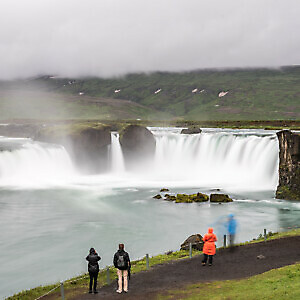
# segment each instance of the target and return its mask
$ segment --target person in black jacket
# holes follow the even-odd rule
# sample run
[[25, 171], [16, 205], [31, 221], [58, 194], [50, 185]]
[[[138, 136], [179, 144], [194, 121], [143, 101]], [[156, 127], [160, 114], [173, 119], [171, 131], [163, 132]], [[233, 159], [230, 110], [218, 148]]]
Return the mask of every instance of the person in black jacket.
[[118, 281], [118, 288], [116, 292], [118, 293], [122, 293], [123, 288], [122, 287], [122, 276], [124, 280], [124, 292], [127, 293], [128, 291], [128, 273], [130, 269], [131, 265], [130, 260], [128, 253], [124, 251], [124, 244], [119, 244], [119, 250], [115, 253], [113, 261], [114, 265], [117, 269]]
[[[98, 293], [97, 290], [97, 281], [99, 270], [99, 266], [98, 261], [100, 261], [101, 257], [97, 254], [94, 248], [91, 248], [90, 251], [89, 255], [86, 258], [86, 259], [89, 263], [88, 264], [88, 270], [90, 278], [89, 291], [89, 293], [92, 293], [92, 287], [95, 294]], [[94, 286], [93, 284], [94, 282]]]

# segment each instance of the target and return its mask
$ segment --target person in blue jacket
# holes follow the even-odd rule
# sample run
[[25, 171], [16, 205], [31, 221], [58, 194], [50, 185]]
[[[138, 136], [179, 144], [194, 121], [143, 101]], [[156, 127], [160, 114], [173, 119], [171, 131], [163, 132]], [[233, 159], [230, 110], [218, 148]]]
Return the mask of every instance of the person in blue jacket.
[[237, 222], [235, 218], [234, 219], [234, 214], [229, 214], [228, 218], [227, 229], [229, 236], [229, 243], [230, 247], [233, 247], [234, 243], [235, 236], [236, 234]]

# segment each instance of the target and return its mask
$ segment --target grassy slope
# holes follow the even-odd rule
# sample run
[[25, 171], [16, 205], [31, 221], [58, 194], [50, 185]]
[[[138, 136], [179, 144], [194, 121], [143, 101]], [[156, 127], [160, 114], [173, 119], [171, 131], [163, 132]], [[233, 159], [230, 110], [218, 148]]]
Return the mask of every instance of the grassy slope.
[[[73, 278], [65, 282], [64, 286], [66, 295], [69, 296], [81, 294], [87, 290], [89, 280], [87, 274], [83, 274], [83, 275]], [[46, 293], [55, 287], [60, 285], [58, 284], [52, 284], [54, 285], [42, 286], [19, 293], [11, 297], [7, 298], [7, 300], [32, 300]], [[150, 258], [150, 267], [159, 264], [166, 263], [173, 260], [184, 259], [188, 258], [189, 254], [188, 251], [178, 251], [173, 253], [155, 256]], [[168, 299], [169, 296], [180, 293], [184, 297], [193, 296], [193, 294], [198, 293], [198, 285], [188, 286], [186, 290], [176, 291], [170, 291], [169, 295], [160, 296], [164, 299]], [[219, 290], [220, 294], [224, 296], [228, 291], [233, 292], [230, 288], [231, 281], [238, 290], [242, 289], [247, 280], [235, 281], [237, 280], [232, 280], [223, 282], [225, 288]], [[137, 273], [146, 270], [146, 260], [144, 259], [132, 262], [132, 273]], [[300, 235], [300, 228], [286, 232], [278, 233], [279, 234], [270, 235], [269, 239], [283, 238], [289, 236], [295, 236]], [[287, 272], [295, 273], [296, 279], [298, 280], [300, 275], [299, 264], [298, 267], [286, 267]], [[104, 269], [99, 275], [99, 282], [100, 286], [106, 283], [106, 272]], [[274, 269], [271, 274], [281, 279], [285, 279], [284, 274]], [[117, 278], [116, 271], [113, 267], [110, 270], [110, 277], [113, 281]], [[263, 292], [270, 293], [274, 289], [268, 285], [263, 287], [266, 291]], [[55, 295], [53, 299], [59, 299], [59, 293], [57, 288], [51, 295]], [[242, 243], [244, 244], [260, 242], [264, 239], [260, 238], [250, 242]], [[248, 279], [260, 282], [259, 275]], [[207, 288], [214, 289], [214, 283], [207, 284]], [[193, 256], [200, 253], [197, 251], [193, 251]], [[214, 299], [231, 299], [229, 298], [211, 298]], [[203, 287], [203, 283], [199, 286]], [[195, 300], [199, 298], [191, 298]], [[257, 298], [249, 298], [252, 299], [259, 299]], [[219, 281], [218, 286], [221, 284]], [[266, 278], [268, 279], [268, 274]], [[268, 272], [264, 274], [270, 273]], [[254, 278], [258, 277], [258, 279]]]
[[[43, 77], [33, 80], [23, 81], [16, 83], [0, 83], [0, 91], [8, 86], [14, 91], [17, 87], [27, 88], [33, 85], [54, 95], [64, 95], [68, 100], [68, 106], [74, 105], [75, 117], [82, 115], [82, 119], [86, 118], [109, 119], [125, 119], [134, 118], [163, 120], [174, 117], [189, 120], [255, 120], [300, 119], [300, 67], [294, 67], [275, 70], [263, 69], [237, 70], [213, 71], [214, 70], [180, 73], [132, 74], [124, 77], [108, 79], [90, 78], [72, 80], [68, 79]], [[102, 106], [92, 103], [91, 99], [108, 99], [112, 104], [114, 99], [122, 100], [118, 105], [112, 105], [108, 102]], [[226, 96], [219, 98], [218, 94], [222, 91], [230, 91]], [[132, 105], [121, 105], [123, 100], [130, 100]], [[95, 105], [92, 109], [83, 107], [87, 105]], [[198, 89], [198, 93], [191, 93], [194, 88]], [[163, 89], [157, 94], [153, 93], [159, 89]], [[115, 93], [115, 89], [120, 89], [120, 93]], [[0, 101], [5, 102], [0, 93]], [[81, 92], [85, 94], [81, 96], [77, 96]], [[69, 99], [70, 94], [75, 98]]]
[[129, 101], [122, 101], [114, 99], [109, 99], [105, 98], [97, 99], [88, 96], [68, 95], [37, 90], [24, 90], [16, 92], [1, 91], [0, 86], [0, 120], [17, 119], [59, 120], [68, 119], [78, 119], [82, 120], [89, 119], [107, 120], [114, 119], [126, 119], [144, 118], [154, 116], [158, 113], [154, 110]]

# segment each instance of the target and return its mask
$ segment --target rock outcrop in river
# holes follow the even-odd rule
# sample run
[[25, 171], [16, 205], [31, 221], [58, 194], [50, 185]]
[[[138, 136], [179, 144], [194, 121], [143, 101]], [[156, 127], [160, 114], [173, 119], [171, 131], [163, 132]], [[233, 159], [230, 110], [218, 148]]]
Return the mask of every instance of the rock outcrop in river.
[[129, 125], [120, 132], [120, 142], [125, 160], [126, 166], [138, 165], [135, 163], [139, 160], [147, 161], [147, 158], [153, 157], [155, 153], [156, 142], [152, 132], [145, 127], [138, 125]]
[[284, 130], [277, 133], [277, 135], [279, 142], [279, 146], [280, 150], [279, 155], [279, 184], [277, 188], [276, 195], [277, 198], [283, 199], [300, 200], [300, 133], [293, 133], [288, 130]]
[[181, 130], [181, 134], [199, 134], [203, 131], [198, 127], [194, 126], [192, 127], [186, 128]]
[[98, 124], [77, 124], [57, 125], [53, 125], [40, 130], [36, 137], [36, 140], [63, 145], [66, 149], [79, 169], [87, 173], [99, 173], [107, 170], [109, 162], [108, 151], [108, 147], [111, 143], [111, 139], [110, 128], [100, 123]]

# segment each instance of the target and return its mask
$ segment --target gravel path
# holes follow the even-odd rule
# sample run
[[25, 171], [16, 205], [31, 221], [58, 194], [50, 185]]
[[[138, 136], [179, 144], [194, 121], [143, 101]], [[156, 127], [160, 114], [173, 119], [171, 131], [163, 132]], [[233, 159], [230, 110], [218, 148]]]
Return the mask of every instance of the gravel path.
[[[152, 267], [149, 271], [145, 271], [132, 275], [129, 285], [129, 291], [127, 294], [123, 293], [121, 295], [116, 293], [117, 282], [115, 282], [108, 286], [102, 287], [97, 295], [86, 293], [71, 299], [73, 300], [86, 299], [86, 300], [103, 299], [133, 299], [135, 300], [156, 299], [157, 294], [166, 292], [171, 289], [178, 289], [182, 286], [199, 282], [245, 278], [251, 276], [262, 273], [275, 268], [279, 268], [296, 262], [300, 262], [300, 236], [274, 240], [237, 247], [232, 251], [226, 249], [218, 251], [214, 258], [213, 266], [209, 267], [208, 265], [204, 267], [201, 264], [202, 255], [188, 259], [168, 263]], [[256, 257], [260, 255], [265, 256], [261, 260]]]

